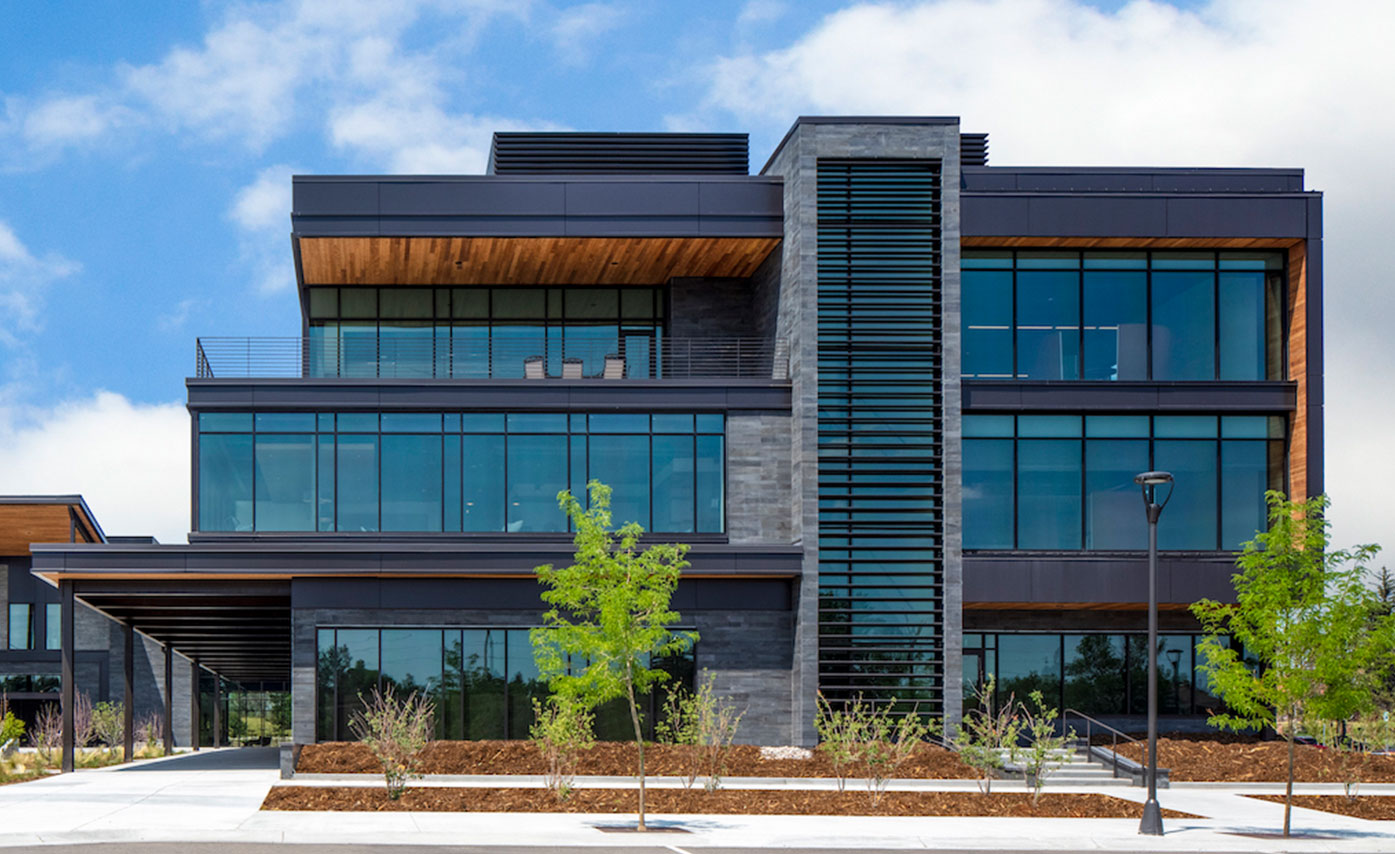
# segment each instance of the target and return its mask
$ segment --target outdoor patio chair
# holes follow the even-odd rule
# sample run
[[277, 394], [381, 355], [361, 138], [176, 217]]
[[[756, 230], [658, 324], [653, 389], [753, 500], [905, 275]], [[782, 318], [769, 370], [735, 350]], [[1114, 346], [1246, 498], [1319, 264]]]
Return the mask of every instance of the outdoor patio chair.
[[578, 379], [583, 377], [583, 360], [579, 358], [564, 358], [562, 366], [562, 377], [565, 379]]
[[609, 354], [605, 356], [604, 362], [603, 379], [620, 379], [625, 377], [625, 363], [623, 357], [618, 354]]
[[525, 374], [525, 378], [530, 379], [540, 379], [545, 378], [544, 356], [536, 355], [525, 358], [524, 362]]

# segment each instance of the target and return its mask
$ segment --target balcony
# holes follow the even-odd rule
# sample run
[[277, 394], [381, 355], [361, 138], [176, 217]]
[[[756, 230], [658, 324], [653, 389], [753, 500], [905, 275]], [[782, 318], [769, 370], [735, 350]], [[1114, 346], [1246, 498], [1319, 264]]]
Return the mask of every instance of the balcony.
[[478, 340], [416, 338], [400, 340], [384, 336], [324, 338], [274, 337], [242, 338], [216, 337], [196, 340], [196, 378], [367, 379], [555, 380], [615, 382], [635, 380], [739, 379], [785, 381], [789, 379], [788, 341], [780, 338], [671, 338], [648, 334], [596, 340], [547, 340], [539, 338]]

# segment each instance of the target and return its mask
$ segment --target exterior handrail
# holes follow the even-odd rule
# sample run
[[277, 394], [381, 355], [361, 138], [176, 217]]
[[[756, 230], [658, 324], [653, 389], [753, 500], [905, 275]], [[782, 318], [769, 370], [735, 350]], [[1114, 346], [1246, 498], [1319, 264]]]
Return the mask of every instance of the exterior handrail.
[[1092, 741], [1092, 725], [1107, 731], [1111, 734], [1112, 778], [1119, 778], [1119, 770], [1117, 745], [1120, 737], [1131, 743], [1138, 743], [1138, 740], [1115, 728], [1103, 723], [1097, 719], [1071, 708], [1067, 708], [1062, 711], [1062, 723], [1064, 727], [1066, 717], [1072, 715], [1086, 721], [1086, 732], [1085, 739], [1087, 754]]
[[196, 378], [416, 379], [517, 380], [552, 379], [698, 379], [721, 378], [762, 379], [783, 382], [789, 380], [789, 348], [786, 338], [705, 337], [684, 338], [623, 334], [613, 337], [550, 339], [544, 336], [442, 337], [399, 337], [383, 334], [298, 337], [208, 337], [196, 339]]

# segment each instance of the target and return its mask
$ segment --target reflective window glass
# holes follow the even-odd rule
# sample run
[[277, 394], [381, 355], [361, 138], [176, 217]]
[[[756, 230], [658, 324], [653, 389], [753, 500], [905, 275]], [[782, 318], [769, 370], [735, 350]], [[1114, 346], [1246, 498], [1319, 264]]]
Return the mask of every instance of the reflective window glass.
[[[649, 493], [650, 471], [649, 437], [645, 435], [597, 435], [593, 433], [589, 438], [589, 477], [607, 484], [613, 489], [611, 509], [613, 523], [618, 527], [636, 521], [644, 528], [649, 529]], [[593, 429], [596, 416], [592, 416]]]
[[337, 514], [338, 518], [337, 531], [377, 531], [379, 527], [378, 506], [378, 436], [372, 435], [339, 434], [337, 442], [337, 456], [336, 479], [338, 486]]
[[1221, 548], [1238, 549], [1246, 542], [1254, 538], [1257, 532], [1267, 529], [1267, 511], [1263, 495], [1268, 485], [1268, 449], [1264, 441], [1222, 441], [1221, 446]]
[[1134, 476], [1149, 469], [1149, 449], [1147, 440], [1126, 440], [1105, 439], [1087, 441], [1085, 447], [1085, 516], [1087, 549], [1139, 549], [1147, 547], [1147, 525], [1140, 488], [1133, 481]]
[[964, 375], [976, 377], [1009, 377], [1013, 376], [1012, 357], [1012, 285], [1013, 273], [1009, 270], [977, 270], [965, 269], [962, 273], [962, 371]]
[[381, 417], [381, 432], [402, 432], [439, 433], [442, 428], [442, 417], [440, 413], [383, 413]]
[[199, 427], [201, 431], [234, 432], [251, 432], [253, 424], [253, 413], [199, 413]]
[[507, 488], [507, 528], [508, 532], [531, 531], [565, 531], [567, 520], [557, 504], [556, 494], [568, 488], [567, 435], [515, 435], [509, 437], [507, 448], [508, 481]]
[[[696, 487], [697, 531], [702, 532], [720, 532], [724, 531], [725, 509], [724, 472], [725, 466], [724, 437], [720, 435], [698, 435], [696, 439]], [[698, 416], [700, 423], [703, 416]]]
[[253, 437], [249, 433], [238, 434], [204, 434], [199, 437], [199, 529], [203, 531], [253, 531]]
[[1083, 275], [1083, 380], [1133, 380], [1146, 379], [1148, 375], [1147, 276], [1145, 272], [1091, 271]]
[[381, 440], [381, 525], [383, 531], [410, 531], [431, 532], [440, 531], [442, 526], [442, 439], [439, 435], [382, 435]]
[[1079, 549], [1081, 545], [1081, 444], [1079, 440], [1033, 440], [1018, 441], [1017, 511], [1018, 549]]
[[1034, 271], [1021, 270], [1017, 273], [1016, 316], [1017, 378], [1039, 380], [1079, 379], [1079, 341], [1080, 319], [1079, 296], [1079, 274], [1073, 271]]
[[1154, 468], [1170, 472], [1174, 478], [1174, 493], [1158, 524], [1159, 547], [1163, 549], [1186, 550], [1211, 550], [1217, 548], [1217, 443], [1210, 440], [1157, 440], [1154, 444]]
[[469, 532], [505, 531], [505, 470], [504, 436], [500, 435], [467, 435], [462, 436], [462, 530]]
[[1047, 703], [1054, 706], [1060, 704], [1061, 674], [1060, 635], [1022, 635], [1000, 634], [998, 638], [997, 661], [998, 674], [997, 687], [1000, 701], [1013, 694], [1019, 699], [1028, 697], [1033, 690], [1041, 691]]
[[336, 643], [335, 662], [340, 668], [337, 673], [337, 693], [336, 726], [339, 737], [348, 738], [352, 732], [350, 725], [354, 715], [364, 708], [363, 699], [369, 696], [378, 688], [379, 632], [373, 629], [342, 629], [336, 631]]
[[26, 603], [10, 603], [8, 609], [8, 648], [14, 650], [27, 650], [33, 648], [32, 612], [33, 605]]
[[1262, 380], [1266, 378], [1265, 307], [1265, 272], [1222, 272], [1219, 276], [1219, 317], [1220, 329], [1219, 378], [1225, 380]]
[[315, 436], [296, 434], [270, 434], [258, 433], [255, 445], [255, 528], [259, 531], [316, 531]]
[[442, 631], [438, 629], [382, 629], [381, 634], [381, 674], [384, 687], [391, 686], [402, 697], [414, 692], [433, 699], [440, 686], [442, 670]]
[[965, 438], [978, 437], [1012, 437], [1014, 433], [1014, 417], [1009, 415], [963, 415], [962, 420], [962, 433]]
[[505, 671], [506, 637], [508, 632], [504, 630], [466, 629], [462, 631], [462, 658], [465, 738], [473, 740], [505, 738], [505, 698], [506, 684]]
[[1099, 634], [1073, 635], [1066, 634], [1063, 638], [1065, 654], [1064, 659], [1064, 706], [1091, 715], [1116, 715], [1125, 712], [1125, 665], [1123, 636]]
[[46, 603], [45, 608], [45, 648], [49, 650], [56, 650], [61, 649], [62, 634], [61, 617], [61, 605], [57, 603]]
[[1004, 439], [965, 439], [963, 445], [963, 547], [967, 549], [990, 549], [1013, 548], [1013, 441]]
[[1152, 364], [1153, 378], [1159, 380], [1209, 380], [1215, 378], [1215, 287], [1213, 273], [1189, 272], [1154, 272], [1152, 288]]
[[[690, 435], [657, 435], [653, 439], [653, 529], [657, 531], [693, 532], [695, 523], [695, 459], [694, 438]], [[655, 416], [656, 422], [662, 416]]]
[[533, 720], [533, 701], [545, 702], [549, 694], [548, 686], [539, 678], [528, 631], [508, 631], [506, 635], [509, 720], [508, 739], [527, 739]]
[[255, 428], [257, 432], [313, 432], [316, 428], [316, 422], [314, 413], [255, 413]]

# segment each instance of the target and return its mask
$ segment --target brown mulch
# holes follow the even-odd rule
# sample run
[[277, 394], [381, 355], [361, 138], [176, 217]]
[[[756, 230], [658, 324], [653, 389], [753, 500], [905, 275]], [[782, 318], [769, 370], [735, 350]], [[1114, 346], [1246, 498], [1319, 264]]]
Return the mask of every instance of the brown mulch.
[[[536, 747], [528, 741], [437, 741], [429, 743], [423, 753], [421, 772], [429, 774], [544, 774], [547, 769]], [[734, 745], [729, 753], [724, 777], [834, 777], [832, 766], [818, 750], [807, 760], [761, 760], [758, 746]], [[381, 773], [381, 768], [364, 745], [352, 742], [334, 742], [304, 746], [296, 769], [297, 773]], [[926, 744], [895, 772], [897, 778], [928, 779], [963, 779], [978, 776], [953, 753], [941, 747]], [[637, 766], [636, 748], [633, 743], [601, 742], [582, 753], [576, 773], [582, 775], [633, 776]], [[645, 746], [646, 774], [656, 776], [685, 776], [688, 768], [683, 752], [669, 745], [654, 744]]]
[[[1363, 819], [1391, 821], [1395, 819], [1395, 796], [1374, 796], [1366, 795], [1351, 799], [1341, 795], [1294, 795], [1293, 806], [1330, 812]], [[1282, 804], [1284, 800], [1284, 795], [1247, 795], [1252, 798]]]
[[[1283, 741], [1264, 742], [1244, 737], [1233, 739], [1184, 737], [1180, 738], [1158, 738], [1158, 765], [1169, 770], [1172, 781], [1283, 782], [1287, 780], [1287, 744]], [[1305, 782], [1344, 782], [1340, 753], [1333, 750], [1299, 744], [1295, 751], [1295, 780]], [[1350, 754], [1347, 759], [1360, 773], [1359, 779], [1365, 782], [1395, 782], [1395, 756], [1383, 755]], [[1119, 755], [1142, 763], [1146, 744], [1140, 743], [1119, 744]]]
[[[1102, 795], [1045, 793], [1035, 805], [1028, 793], [926, 792], [886, 792], [875, 808], [867, 791], [829, 792], [782, 790], [721, 791], [650, 789], [646, 794], [647, 813], [694, 814], [911, 816], [980, 816], [1106, 818], [1141, 818], [1141, 804]], [[636, 813], [638, 792], [632, 789], [577, 789], [564, 803], [545, 789], [498, 788], [424, 787], [410, 789], [397, 801], [390, 800], [383, 788], [298, 786], [274, 786], [261, 807], [265, 810], [292, 811], [366, 811]], [[1195, 818], [1184, 813], [1163, 809], [1165, 817]]]

